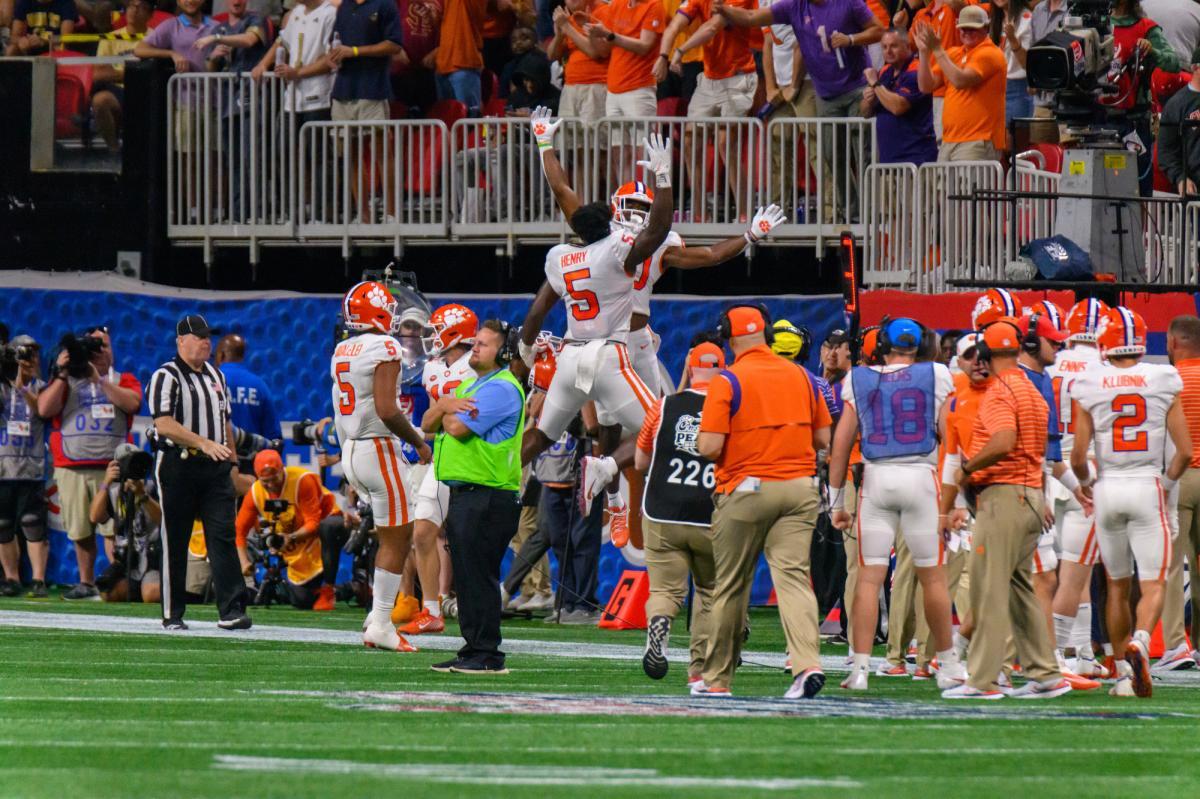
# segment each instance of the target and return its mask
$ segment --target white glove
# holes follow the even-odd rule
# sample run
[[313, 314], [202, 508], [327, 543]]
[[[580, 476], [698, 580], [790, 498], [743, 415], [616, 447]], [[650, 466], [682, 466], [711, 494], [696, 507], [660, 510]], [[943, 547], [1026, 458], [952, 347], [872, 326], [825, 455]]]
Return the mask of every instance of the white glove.
[[538, 106], [532, 112], [529, 119], [532, 132], [540, 153], [554, 148], [553, 142], [555, 134], [562, 121], [561, 119], [554, 120], [550, 109], [543, 106]]
[[534, 345], [526, 344], [523, 339], [519, 340], [518, 347], [519, 354], [522, 360], [528, 367], [532, 369], [534, 365], [536, 355]]
[[748, 243], [753, 244], [763, 239], [776, 227], [786, 221], [786, 216], [778, 205], [773, 204], [766, 207], [759, 208], [754, 217], [748, 231], [744, 234]]
[[671, 184], [671, 141], [669, 137], [664, 138], [660, 133], [651, 133], [645, 140], [645, 160], [637, 161], [637, 165], [655, 174], [655, 185], [659, 188], [669, 188]]

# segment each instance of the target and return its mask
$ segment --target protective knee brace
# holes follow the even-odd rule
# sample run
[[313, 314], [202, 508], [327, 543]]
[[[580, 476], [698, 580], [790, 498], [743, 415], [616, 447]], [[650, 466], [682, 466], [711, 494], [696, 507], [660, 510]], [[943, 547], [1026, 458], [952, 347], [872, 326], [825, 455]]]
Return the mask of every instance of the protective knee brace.
[[21, 517], [21, 529], [26, 541], [30, 543], [39, 543], [46, 539], [46, 529], [44, 520], [41, 516], [34, 514], [27, 514]]
[[12, 521], [7, 519], [0, 519], [0, 544], [9, 544], [15, 539], [15, 530]]

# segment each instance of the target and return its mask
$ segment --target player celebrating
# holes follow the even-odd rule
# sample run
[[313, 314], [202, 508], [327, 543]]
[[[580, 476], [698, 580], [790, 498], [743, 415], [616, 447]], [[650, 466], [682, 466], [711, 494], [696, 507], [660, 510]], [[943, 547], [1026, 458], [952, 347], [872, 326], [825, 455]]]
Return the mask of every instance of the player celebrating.
[[[436, 479], [432, 468], [421, 466], [414, 469], [412, 476], [419, 486], [416, 499], [414, 530], [414, 552], [423, 595], [423, 607], [400, 631], [406, 634], [438, 633], [444, 630], [443, 613], [438, 595], [449, 589], [448, 580], [442, 580], [443, 573], [448, 575], [449, 563], [442, 564], [445, 548], [437, 546], [443, 535], [442, 528], [449, 501], [449, 487]], [[475, 313], [464, 305], [452, 303], [434, 309], [429, 322], [433, 335], [430, 345], [433, 356], [424, 366], [422, 382], [431, 404], [454, 392], [460, 383], [478, 377], [468, 363], [478, 328], [478, 319]]]
[[[1056, 643], [1061, 658], [1064, 648], [1073, 647], [1077, 653], [1072, 672], [1084, 678], [1108, 676], [1103, 666], [1095, 659], [1091, 644], [1091, 618], [1090, 577], [1099, 554], [1094, 521], [1071, 493], [1053, 482], [1055, 527], [1059, 565], [1058, 583], [1053, 602], [1053, 620]], [[1099, 299], [1089, 298], [1077, 302], [1066, 316], [1065, 326], [1068, 332], [1067, 349], [1060, 352], [1054, 365], [1046, 369], [1052, 381], [1059, 418], [1062, 455], [1069, 462], [1075, 446], [1075, 426], [1071, 388], [1080, 377], [1092, 373], [1102, 365], [1096, 342], [1096, 333], [1101, 321], [1110, 311]]]
[[[1094, 445], [1098, 476], [1095, 486], [1095, 508], [1100, 550], [1108, 575], [1107, 621], [1112, 645], [1125, 656], [1116, 663], [1118, 680], [1111, 695], [1149, 697], [1152, 693], [1149, 659], [1150, 634], [1161, 616], [1166, 578], [1172, 551], [1168, 496], [1191, 459], [1191, 444], [1179, 395], [1183, 382], [1173, 366], [1144, 363], [1146, 327], [1141, 316], [1121, 306], [1112, 308], [1100, 323], [1097, 336], [1105, 363], [1075, 380], [1069, 394], [1078, 403], [1071, 466], [1082, 484], [1091, 484], [1087, 446]], [[1135, 630], [1131, 637], [1130, 601], [1131, 579], [1135, 563], [1139, 575], [1141, 595], [1137, 605]], [[1168, 434], [1174, 449], [1164, 475]]]
[[946, 365], [915, 362], [924, 331], [916, 321], [902, 318], [889, 321], [879, 332], [884, 367], [856, 366], [842, 384], [843, 411], [833, 439], [829, 483], [833, 526], [844, 531], [851, 523], [844, 505], [844, 483], [851, 449], [861, 429], [860, 445], [865, 466], [856, 524], [859, 551], [859, 570], [853, 609], [853, 667], [841, 687], [862, 692], [868, 689], [869, 660], [877, 621], [879, 592], [886, 575], [893, 543], [901, 530], [911, 551], [923, 591], [925, 612], [937, 648], [939, 688], [944, 690], [962, 683], [967, 675], [953, 647], [949, 596], [945, 577], [939, 510], [940, 483], [937, 472], [939, 432], [945, 429], [946, 401], [953, 391], [953, 379]]
[[367, 647], [403, 652], [417, 651], [392, 627], [391, 614], [400, 586], [405, 559], [411, 546], [412, 525], [409, 518], [408, 487], [400, 463], [402, 441], [416, 449], [420, 464], [429, 464], [432, 454], [421, 433], [414, 428], [397, 403], [397, 383], [400, 375], [402, 354], [400, 344], [390, 335], [399, 323], [396, 301], [383, 284], [370, 280], [354, 286], [343, 298], [344, 327], [357, 334], [338, 344], [331, 361], [332, 393], [336, 431], [343, 447], [342, 462], [347, 480], [360, 496], [370, 499], [379, 545], [375, 563], [373, 603], [362, 638]]

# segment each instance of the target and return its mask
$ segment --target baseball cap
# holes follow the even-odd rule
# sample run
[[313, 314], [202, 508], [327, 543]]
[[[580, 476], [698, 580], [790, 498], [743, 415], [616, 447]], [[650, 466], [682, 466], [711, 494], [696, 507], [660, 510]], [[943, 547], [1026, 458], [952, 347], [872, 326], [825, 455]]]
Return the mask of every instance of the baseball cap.
[[723, 369], [726, 364], [724, 351], [714, 343], [704, 342], [694, 347], [689, 354], [687, 364], [688, 368], [707, 369]]
[[267, 471], [277, 472], [282, 471], [283, 465], [281, 457], [279, 453], [272, 449], [265, 449], [257, 453], [253, 462], [253, 466], [255, 474], [260, 477]]
[[846, 331], [843, 329], [838, 328], [831, 331], [826, 337], [823, 343], [830, 346], [838, 346], [849, 341], [849, 337]]
[[1025, 328], [1023, 321], [1010, 317], [1003, 317], [988, 325], [985, 329], [982, 336], [989, 349], [994, 352], [1016, 352], [1020, 347], [1020, 336], [1017, 331], [1024, 332]]
[[[1065, 342], [1069, 336], [1069, 331], [1055, 327], [1048, 317], [1043, 315], [1038, 315], [1036, 330], [1037, 335], [1052, 341], [1060, 343]], [[1029, 321], [1033, 315], [1024, 317], [1022, 321], [1021, 329], [1027, 333], [1029, 329]]]
[[746, 306], [737, 306], [727, 310], [727, 315], [730, 325], [730, 336], [735, 337], [765, 332], [766, 322], [762, 314], [757, 308]]
[[181, 336], [189, 334], [202, 338], [209, 338], [212, 332], [207, 322], [204, 317], [198, 314], [190, 314], [181, 318], [177, 324], [177, 336]]
[[919, 347], [921, 343], [923, 334], [921, 326], [912, 319], [900, 318], [889, 322], [886, 329], [887, 335], [893, 348], [910, 349]]
[[959, 13], [957, 24], [958, 29], [981, 29], [988, 26], [990, 21], [988, 14], [981, 6], [965, 6]]
[[968, 351], [977, 348], [979, 342], [983, 337], [977, 333], [969, 333], [959, 338], [956, 347], [956, 353], [957, 357], [965, 357]]

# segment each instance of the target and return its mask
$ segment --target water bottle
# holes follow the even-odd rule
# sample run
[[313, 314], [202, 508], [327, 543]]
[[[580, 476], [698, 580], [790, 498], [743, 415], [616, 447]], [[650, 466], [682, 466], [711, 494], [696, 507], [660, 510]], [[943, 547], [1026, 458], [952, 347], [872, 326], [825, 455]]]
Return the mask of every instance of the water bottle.
[[[339, 34], [335, 31], [331, 40], [330, 45], [329, 51], [333, 52], [337, 50], [341, 47], [341, 42]], [[334, 66], [334, 71], [337, 71], [338, 67]]]

